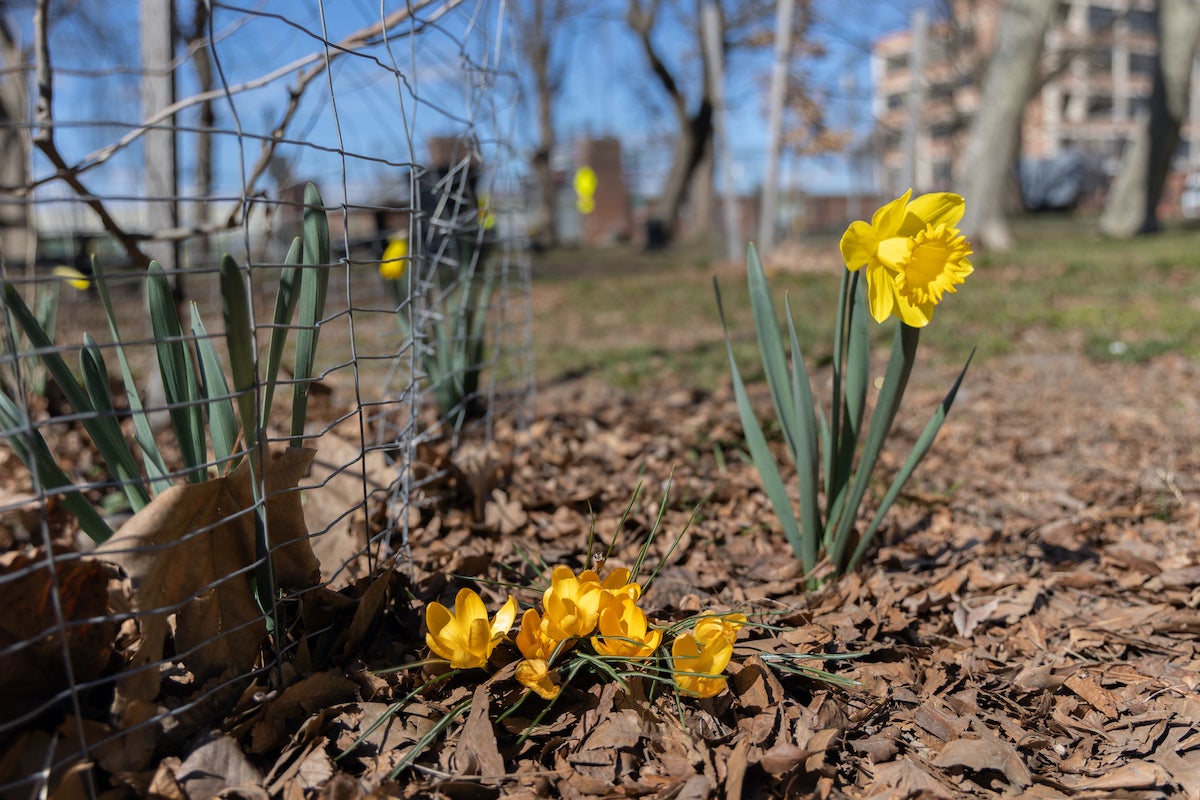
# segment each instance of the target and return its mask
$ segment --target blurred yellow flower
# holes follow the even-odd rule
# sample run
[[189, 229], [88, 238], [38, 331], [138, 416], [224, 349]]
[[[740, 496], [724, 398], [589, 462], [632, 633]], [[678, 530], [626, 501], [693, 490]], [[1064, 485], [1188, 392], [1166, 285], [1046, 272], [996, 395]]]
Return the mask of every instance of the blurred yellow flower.
[[515, 621], [517, 606], [515, 598], [511, 595], [489, 624], [487, 610], [480, 596], [471, 589], [464, 588], [457, 593], [453, 612], [438, 602], [429, 603], [426, 610], [426, 641], [432, 652], [450, 662], [451, 667], [457, 669], [481, 668], [485, 666], [495, 646], [505, 637]]
[[397, 280], [404, 276], [408, 263], [408, 241], [406, 237], [396, 236], [390, 239], [379, 264], [379, 275], [386, 280]]
[[544, 618], [549, 636], [560, 641], [572, 638], [581, 638], [593, 633], [597, 624], [603, 592], [600, 582], [579, 579], [569, 567], [560, 565], [552, 571], [550, 587], [546, 589], [543, 595]]
[[71, 266], [63, 265], [53, 267], [52, 272], [55, 276], [61, 279], [76, 290], [84, 291], [90, 288], [92, 284], [92, 277]]
[[733, 642], [724, 636], [718, 636], [705, 644], [699, 643], [691, 633], [678, 636], [672, 644], [672, 658], [675, 682], [682, 692], [699, 697], [713, 697], [725, 688], [727, 678], [722, 673], [732, 658]]
[[620, 601], [606, 604], [601, 611], [598, 619], [599, 634], [591, 639], [595, 651], [600, 655], [630, 659], [645, 658], [653, 654], [662, 641], [662, 631], [650, 628], [647, 616], [629, 596], [621, 596]]
[[695, 625], [693, 635], [697, 642], [707, 645], [717, 638], [727, 638], [731, 643], [735, 641], [740, 630], [747, 621], [747, 617], [740, 613], [730, 613], [723, 615], [717, 615], [707, 614], [699, 618]]
[[549, 661], [554, 654], [561, 640], [554, 638], [549, 632], [548, 627], [536, 609], [531, 608], [524, 612], [520, 629], [515, 639], [518, 648], [526, 659], [538, 659]]
[[875, 320], [882, 323], [894, 313], [910, 327], [923, 327], [931, 321], [934, 309], [946, 292], [952, 293], [973, 270], [970, 245], [956, 226], [963, 216], [965, 204], [961, 196], [946, 192], [925, 194], [910, 201], [912, 189], [876, 211], [870, 223], [859, 220], [850, 224], [839, 244], [847, 268], [853, 271], [866, 267], [868, 305]]
[[515, 671], [515, 677], [518, 682], [530, 689], [546, 700], [551, 700], [558, 696], [561, 690], [561, 685], [559, 685], [557, 671], [550, 669], [547, 661], [540, 659], [525, 659], [518, 664]]

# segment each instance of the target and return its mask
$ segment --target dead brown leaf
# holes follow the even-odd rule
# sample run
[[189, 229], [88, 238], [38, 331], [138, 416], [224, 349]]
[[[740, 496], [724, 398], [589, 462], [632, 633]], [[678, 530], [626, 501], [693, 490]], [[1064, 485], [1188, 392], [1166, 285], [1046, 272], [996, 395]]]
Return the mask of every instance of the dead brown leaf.
[[[201, 681], [230, 669], [241, 673], [254, 664], [266, 629], [251, 583], [256, 555], [255, 522], [250, 510], [254, 503], [249, 464], [245, 461], [227, 476], [196, 484], [173, 486], [155, 498], [96, 551], [100, 557], [118, 563], [133, 580], [139, 606], [142, 640], [132, 659], [131, 672], [122, 680], [118, 714], [133, 699], [151, 700], [158, 694], [158, 672], [150, 666], [162, 658], [171, 613], [175, 615], [174, 638], [181, 659]], [[272, 568], [278, 587], [296, 589], [314, 584], [320, 568], [309, 544], [299, 492], [295, 490], [315, 453], [310, 449], [289, 449], [264, 464], [267, 527], [272, 553]]]

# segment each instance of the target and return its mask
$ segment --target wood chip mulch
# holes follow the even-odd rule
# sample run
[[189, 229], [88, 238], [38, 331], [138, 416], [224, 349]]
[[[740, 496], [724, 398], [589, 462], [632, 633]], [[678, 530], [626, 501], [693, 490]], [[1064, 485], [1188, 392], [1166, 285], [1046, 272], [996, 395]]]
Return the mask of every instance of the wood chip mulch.
[[[542, 390], [536, 422], [520, 430], [498, 423], [494, 445], [427, 445], [420, 458], [450, 471], [427, 494], [454, 493], [454, 503], [428, 502], [412, 517], [412, 562], [351, 582], [307, 609], [286, 688], [252, 684], [205, 739], [189, 738], [139, 782], [137, 794], [179, 798], [228, 797], [669, 798], [1200, 798], [1200, 392], [1200, 366], [1170, 355], [1142, 364], [1096, 364], [1074, 355], [1043, 354], [975, 364], [941, 436], [889, 518], [867, 560], [855, 573], [810, 593], [744, 453], [733, 395], [670, 387], [625, 393], [579, 381]], [[535, 697], [498, 722], [519, 696], [510, 667], [414, 692], [429, 674], [380, 671], [423, 657], [422, 607], [469, 584], [495, 609], [510, 590], [527, 606], [535, 603], [536, 561], [582, 567], [591, 534], [612, 566], [632, 566], [667, 497], [646, 564], [662, 566], [642, 603], [653, 618], [669, 622], [707, 609], [742, 611], [771, 627], [746, 627], [738, 643], [728, 691], [709, 700], [681, 700], [642, 681], [571, 684], [548, 715]], [[885, 476], [898, 465], [952, 376], [936, 370], [911, 388], [881, 470]], [[840, 683], [776, 671], [766, 662], [782, 652], [813, 655], [805, 665], [831, 672]], [[472, 702], [394, 781], [386, 776], [446, 715]]]

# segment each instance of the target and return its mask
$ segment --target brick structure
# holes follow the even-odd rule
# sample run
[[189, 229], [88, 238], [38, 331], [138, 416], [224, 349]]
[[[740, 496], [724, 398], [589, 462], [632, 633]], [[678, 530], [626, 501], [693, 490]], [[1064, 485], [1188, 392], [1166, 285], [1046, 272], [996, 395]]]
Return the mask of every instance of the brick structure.
[[582, 215], [580, 222], [582, 242], [588, 246], [629, 240], [633, 232], [632, 214], [630, 193], [623, 173], [620, 141], [615, 136], [582, 140], [578, 146], [576, 168], [589, 167], [595, 174], [594, 208], [591, 213]]

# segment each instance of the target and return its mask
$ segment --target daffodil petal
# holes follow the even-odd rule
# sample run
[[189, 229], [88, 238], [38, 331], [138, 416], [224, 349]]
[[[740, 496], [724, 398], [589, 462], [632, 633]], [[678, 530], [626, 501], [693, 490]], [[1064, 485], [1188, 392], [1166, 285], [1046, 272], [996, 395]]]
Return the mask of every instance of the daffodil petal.
[[935, 226], [943, 223], [952, 227], [960, 221], [965, 211], [965, 201], [960, 195], [946, 192], [923, 194], [907, 205], [907, 214], [900, 229], [902, 235], [911, 236], [927, 226]]
[[852, 223], [845, 232], [840, 242], [840, 247], [846, 267], [853, 272], [872, 262], [878, 246], [878, 239], [872, 226], [864, 221], [859, 220]]
[[908, 202], [913, 190], [909, 189], [902, 196], [878, 209], [872, 217], [871, 226], [879, 238], [886, 238], [897, 234], [906, 218]]
[[901, 295], [896, 295], [896, 314], [903, 322], [911, 327], [918, 328], [927, 326], [932, 319], [935, 304], [931, 302], [919, 304], [913, 304], [909, 302]]
[[896, 295], [892, 279], [885, 267], [880, 266], [869, 268], [867, 274], [867, 293], [869, 310], [876, 322], [883, 323], [891, 316], [894, 306]]
[[890, 237], [879, 242], [877, 253], [878, 261], [884, 266], [896, 272], [903, 270], [911, 256], [913, 248], [913, 239], [906, 237]]

